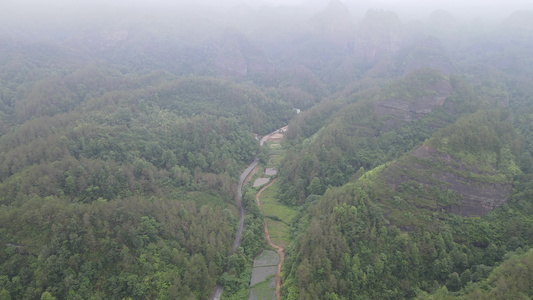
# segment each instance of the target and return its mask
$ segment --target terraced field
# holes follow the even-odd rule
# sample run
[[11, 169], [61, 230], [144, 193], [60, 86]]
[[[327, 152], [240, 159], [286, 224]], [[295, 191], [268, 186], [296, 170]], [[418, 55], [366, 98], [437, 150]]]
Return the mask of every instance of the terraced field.
[[[275, 139], [269, 139], [266, 143], [269, 148], [269, 159], [265, 173], [262, 178], [255, 180], [263, 180], [260, 185], [254, 184], [254, 187], [262, 186], [269, 182], [271, 182], [265, 186], [257, 193], [256, 198], [257, 204], [264, 218], [264, 222], [265, 236], [270, 246], [276, 249], [277, 253], [269, 250], [264, 250], [262, 254], [254, 262], [254, 266], [250, 285], [251, 287], [250, 299], [254, 300], [265, 299], [280, 299], [281, 271], [284, 255], [284, 248], [288, 246], [290, 242], [290, 225], [296, 213], [293, 209], [282, 204], [275, 198], [277, 188], [276, 179], [271, 179], [276, 175], [276, 171], [285, 154], [285, 150], [280, 144], [282, 135], [278, 134]], [[274, 265], [263, 265], [264, 255], [271, 255], [268, 253], [274, 253], [277, 257], [277, 263]]]

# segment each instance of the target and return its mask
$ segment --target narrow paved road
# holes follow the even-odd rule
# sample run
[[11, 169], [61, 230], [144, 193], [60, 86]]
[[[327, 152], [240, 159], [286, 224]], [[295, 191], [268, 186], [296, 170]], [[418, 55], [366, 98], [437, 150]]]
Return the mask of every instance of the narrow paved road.
[[240, 246], [242, 234], [244, 227], [244, 223], [245, 211], [244, 206], [242, 203], [242, 186], [245, 180], [251, 172], [257, 165], [259, 161], [257, 157], [254, 160], [240, 176], [238, 185], [237, 196], [237, 203], [240, 209], [240, 216], [238, 229], [234, 243], [232, 249], [231, 253], [232, 255], [239, 246]]
[[[252, 163], [242, 172], [239, 178], [237, 196], [236, 202], [239, 207], [240, 213], [239, 224], [237, 232], [232, 248], [230, 255], [232, 255], [235, 251], [240, 245], [242, 237], [242, 233], [244, 228], [244, 223], [245, 211], [244, 206], [242, 203], [242, 186], [245, 180], [251, 172], [257, 165], [259, 160], [258, 160], [257, 156]], [[219, 281], [210, 296], [209, 300], [219, 300], [223, 291], [224, 287]], [[260, 140], [260, 146], [262, 146], [270, 136], [279, 131], [277, 130], [265, 136]]]
[[[241, 174], [239, 178], [237, 196], [237, 204], [240, 210], [240, 215], [239, 224], [235, 240], [234, 241], [230, 255], [232, 255], [240, 245], [243, 231], [244, 227], [244, 223], [245, 211], [244, 206], [242, 203], [242, 186], [245, 180], [251, 172], [258, 164], [258, 159], [257, 156], [254, 160]], [[221, 283], [217, 283], [214, 289], [210, 298], [212, 300], [219, 300], [222, 293], [224, 287]]]

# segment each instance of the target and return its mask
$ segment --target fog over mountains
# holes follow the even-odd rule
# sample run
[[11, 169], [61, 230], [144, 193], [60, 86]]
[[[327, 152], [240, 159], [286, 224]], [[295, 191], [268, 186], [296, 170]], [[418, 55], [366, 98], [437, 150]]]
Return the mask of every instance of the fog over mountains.
[[[153, 0], [3, 0], [0, 11], [0, 299], [208, 299], [215, 286], [224, 287], [221, 299], [247, 299], [255, 291], [272, 289], [268, 279], [251, 287], [253, 260], [266, 248], [265, 227], [272, 233], [273, 242], [285, 249], [280, 292], [282, 299], [531, 299], [533, 271], [533, 3], [529, 1], [257, 0]], [[260, 165], [242, 186], [242, 201], [236, 201], [243, 170]], [[260, 199], [254, 178], [272, 180]], [[257, 140], [277, 131], [262, 148]], [[264, 173], [263, 169], [276, 169], [276, 175]], [[242, 244], [234, 250], [234, 241], [242, 238]]]
[[[49, 0], [45, 1], [25, 0], [21, 1], [11, 0], [5, 0], [2, 5], [0, 26], [10, 24], [10, 29], [15, 29], [19, 26], [26, 28], [36, 26], [40, 26], [44, 23], [52, 23], [63, 22], [74, 19], [81, 21], [91, 20], [97, 25], [104, 18], [119, 18], [125, 16], [148, 16], [156, 14], [176, 14], [185, 13], [189, 16], [198, 15], [207, 18], [215, 17], [220, 18], [240, 10], [251, 10], [254, 14], [267, 15], [277, 12], [289, 12], [296, 15], [301, 14], [311, 15], [318, 12], [326, 7], [330, 1], [326, 0], [291, 0], [287, 1], [275, 0], [227, 0], [223, 1], [205, 0], [196, 1], [188, 0], [173, 1], [165, 0], [148, 1], [144, 0], [126, 1], [127, 0], [107, 1], [98, 0], [91, 1]], [[415, 19], [424, 20], [435, 10], [445, 10], [458, 17], [467, 20], [478, 18], [486, 18], [490, 20], [496, 20], [504, 18], [514, 11], [528, 9], [533, 9], [533, 2], [523, 0], [512, 0], [508, 1], [496, 0], [479, 1], [441, 0], [426, 1], [418, 0], [404, 0], [400, 1], [388, 0], [375, 1], [371, 0], [345, 0], [341, 2], [349, 8], [354, 20], [360, 19], [368, 9], [380, 9], [391, 10], [397, 13], [401, 20], [406, 21]]]

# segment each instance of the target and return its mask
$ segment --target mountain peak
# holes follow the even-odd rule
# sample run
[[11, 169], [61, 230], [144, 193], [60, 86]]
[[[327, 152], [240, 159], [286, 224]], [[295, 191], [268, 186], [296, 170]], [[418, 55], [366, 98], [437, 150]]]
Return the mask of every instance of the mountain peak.
[[506, 19], [502, 23], [502, 29], [512, 32], [518, 33], [529, 34], [533, 31], [533, 11], [527, 10], [521, 10], [513, 13]]
[[311, 22], [319, 26], [324, 27], [328, 27], [332, 30], [339, 29], [343, 29], [347, 27], [351, 27], [351, 16], [349, 10], [343, 3], [338, 0], [331, 0], [325, 9], [315, 15], [311, 20]]

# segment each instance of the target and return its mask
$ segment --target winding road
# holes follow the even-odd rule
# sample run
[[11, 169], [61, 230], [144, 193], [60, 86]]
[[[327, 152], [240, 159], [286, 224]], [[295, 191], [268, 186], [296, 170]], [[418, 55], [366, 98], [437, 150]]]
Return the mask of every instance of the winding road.
[[[232, 255], [239, 246], [241, 242], [244, 225], [245, 209], [242, 203], [242, 186], [245, 180], [251, 172], [257, 165], [259, 161], [257, 156], [253, 161], [241, 174], [239, 178], [237, 194], [236, 202], [239, 207], [240, 213], [239, 224], [237, 232], [232, 248], [230, 255]], [[219, 300], [223, 291], [224, 287], [219, 281], [213, 290], [209, 299], [212, 300]], [[273, 134], [279, 131], [277, 130], [265, 136], [260, 140], [260, 147], [264, 144], [272, 134]]]

